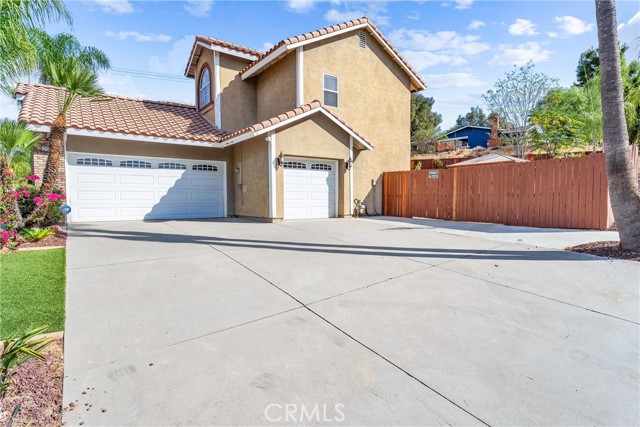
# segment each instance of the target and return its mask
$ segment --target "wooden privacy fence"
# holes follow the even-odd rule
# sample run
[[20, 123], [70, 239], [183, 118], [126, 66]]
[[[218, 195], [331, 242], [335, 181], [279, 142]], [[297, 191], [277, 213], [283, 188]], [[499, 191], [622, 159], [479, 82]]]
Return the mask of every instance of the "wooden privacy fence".
[[406, 217], [422, 217], [449, 220], [494, 223], [523, 226], [558, 228], [606, 229], [614, 222], [609, 200], [604, 154], [594, 154], [577, 158], [545, 160], [525, 163], [515, 163], [434, 170], [387, 172], [383, 174], [384, 198], [384, 215]]

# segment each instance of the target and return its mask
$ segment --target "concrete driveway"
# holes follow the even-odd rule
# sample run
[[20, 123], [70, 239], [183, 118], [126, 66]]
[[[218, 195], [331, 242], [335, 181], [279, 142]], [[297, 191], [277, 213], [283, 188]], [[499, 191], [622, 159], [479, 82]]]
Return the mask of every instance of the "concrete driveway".
[[575, 232], [381, 218], [375, 219], [302, 221], [267, 224], [236, 220], [103, 223], [71, 226], [69, 239], [64, 393], [65, 423], [72, 425], [312, 425], [639, 425], [639, 264], [564, 252], [556, 248], [582, 241], [611, 239], [611, 233]]

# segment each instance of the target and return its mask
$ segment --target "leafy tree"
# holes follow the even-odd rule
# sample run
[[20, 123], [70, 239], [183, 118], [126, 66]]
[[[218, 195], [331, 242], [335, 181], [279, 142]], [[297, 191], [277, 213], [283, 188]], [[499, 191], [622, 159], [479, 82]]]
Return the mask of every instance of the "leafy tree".
[[18, 224], [22, 222], [18, 201], [14, 196], [15, 192], [15, 174], [13, 169], [15, 160], [22, 155], [29, 152], [40, 140], [40, 135], [28, 130], [26, 123], [16, 121], [7, 119], [0, 120], [0, 166], [1, 188], [2, 197], [1, 203], [4, 209], [3, 217], [9, 217]]
[[[593, 79], [599, 74], [600, 58], [597, 48], [592, 47], [581, 53], [576, 70], [576, 86], [585, 86], [589, 80]], [[624, 63], [625, 53], [628, 49], [628, 45], [622, 44], [620, 47], [620, 57]]]
[[425, 97], [419, 94], [412, 94], [411, 99], [411, 135], [412, 141], [426, 141], [431, 139], [436, 135], [440, 133], [439, 126], [442, 121], [442, 116], [432, 110], [435, 100], [431, 97]]
[[456, 120], [455, 129], [467, 126], [478, 126], [489, 127], [490, 125], [489, 117], [485, 115], [485, 114], [481, 107], [475, 106], [476, 107], [471, 107], [470, 111], [463, 116], [460, 114]]
[[50, 62], [63, 62], [70, 57], [75, 57], [82, 66], [96, 73], [110, 68], [111, 64], [105, 53], [99, 49], [91, 46], [82, 46], [75, 36], [67, 33], [62, 33], [52, 36], [41, 30], [33, 30], [30, 36], [33, 44], [36, 48], [36, 60], [34, 71], [40, 83], [47, 84], [51, 84], [52, 80], [47, 68], [46, 64]]
[[506, 73], [504, 78], [499, 80], [494, 84], [494, 88], [488, 91], [483, 98], [489, 109], [503, 119], [502, 126], [507, 132], [503, 132], [502, 137], [514, 150], [517, 156], [523, 157], [526, 153], [529, 137], [530, 117], [533, 110], [549, 91], [557, 87], [557, 79], [553, 79], [543, 73], [535, 72], [534, 63], [530, 62]]
[[617, 225], [622, 248], [640, 253], [640, 192], [638, 188], [637, 173], [634, 169], [629, 148], [629, 139], [624, 107], [624, 94], [619, 51], [615, 0], [595, 0], [600, 59], [601, 91], [601, 96], [603, 119], [603, 134], [606, 156], [606, 168], [612, 209]]
[[27, 70], [32, 69], [36, 62], [37, 52], [31, 37], [32, 31], [42, 28], [47, 23], [63, 21], [71, 25], [71, 17], [62, 0], [0, 0], [0, 83], [4, 86], [9, 85]]
[[[57, 116], [52, 125], [46, 140], [49, 147], [49, 151], [40, 189], [40, 194], [45, 195], [52, 192], [54, 183], [58, 175], [63, 144], [67, 128], [67, 114], [74, 103], [79, 97], [97, 100], [104, 92], [97, 82], [98, 78], [96, 73], [83, 65], [78, 58], [72, 56], [58, 62], [49, 61], [45, 63], [46, 74], [51, 80], [51, 84], [65, 89], [66, 93]], [[42, 205], [30, 215], [27, 222], [32, 222], [33, 218], [42, 217], [46, 212], [46, 205]]]

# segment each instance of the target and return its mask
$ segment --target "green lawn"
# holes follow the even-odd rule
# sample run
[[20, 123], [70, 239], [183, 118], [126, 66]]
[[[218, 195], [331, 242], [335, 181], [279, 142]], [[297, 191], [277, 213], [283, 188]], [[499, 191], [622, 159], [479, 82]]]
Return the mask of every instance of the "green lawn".
[[65, 269], [65, 248], [55, 249], [16, 252], [0, 255], [0, 337], [4, 338], [10, 334], [17, 328], [26, 328], [44, 325], [49, 325], [49, 332], [64, 330]]

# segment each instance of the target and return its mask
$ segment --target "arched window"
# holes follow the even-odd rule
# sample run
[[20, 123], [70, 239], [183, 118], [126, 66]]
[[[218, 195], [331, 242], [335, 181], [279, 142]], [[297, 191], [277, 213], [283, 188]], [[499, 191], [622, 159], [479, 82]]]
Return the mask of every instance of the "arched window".
[[210, 72], [208, 66], [205, 65], [202, 70], [200, 75], [199, 88], [199, 109], [204, 107], [211, 102], [211, 85]]

